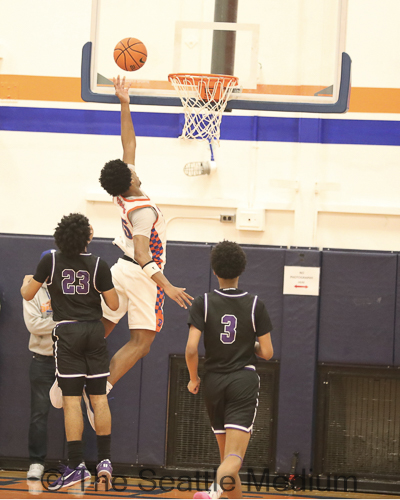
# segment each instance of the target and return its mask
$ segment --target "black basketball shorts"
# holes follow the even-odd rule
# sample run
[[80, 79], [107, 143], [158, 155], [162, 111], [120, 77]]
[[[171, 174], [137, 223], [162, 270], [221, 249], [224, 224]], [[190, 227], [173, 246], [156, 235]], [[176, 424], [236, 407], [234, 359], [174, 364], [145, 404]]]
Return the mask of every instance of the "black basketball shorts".
[[109, 357], [106, 344], [104, 327], [101, 321], [60, 322], [53, 330], [54, 354], [59, 385], [63, 392], [63, 396], [81, 396], [83, 387], [86, 383], [88, 393], [95, 395], [106, 394], [106, 384], [109, 373]]
[[241, 430], [245, 432], [252, 432], [253, 425], [257, 410], [258, 405], [259, 387], [260, 380], [256, 371], [249, 369], [243, 369], [238, 371], [227, 373], [206, 372], [203, 382], [203, 388], [206, 405], [212, 429], [215, 434], [219, 434], [226, 433], [226, 428], [231, 428]]

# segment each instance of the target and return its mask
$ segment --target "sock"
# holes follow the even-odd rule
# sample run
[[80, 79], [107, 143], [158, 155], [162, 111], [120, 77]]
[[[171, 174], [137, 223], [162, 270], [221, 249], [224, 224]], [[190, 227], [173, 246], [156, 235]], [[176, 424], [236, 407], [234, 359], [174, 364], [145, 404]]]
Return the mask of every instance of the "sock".
[[106, 394], [110, 394], [108, 393], [112, 390], [113, 386], [109, 381], [107, 381], [106, 390]]
[[105, 459], [111, 460], [111, 434], [109, 435], [97, 435], [98, 462], [100, 463], [103, 460], [107, 460]]
[[216, 483], [212, 483], [212, 484], [209, 490], [208, 489], [208, 493], [211, 499], [219, 499], [223, 493], [223, 489]]
[[68, 467], [72, 469], [78, 468], [76, 467], [83, 462], [83, 447], [82, 440], [78, 441], [71, 441], [67, 442], [68, 454]]

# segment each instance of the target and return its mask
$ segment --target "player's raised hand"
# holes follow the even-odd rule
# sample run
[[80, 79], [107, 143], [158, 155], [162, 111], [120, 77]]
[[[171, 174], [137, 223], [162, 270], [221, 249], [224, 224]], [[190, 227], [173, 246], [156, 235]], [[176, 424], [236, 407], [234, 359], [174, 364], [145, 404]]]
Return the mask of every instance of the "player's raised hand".
[[169, 285], [169, 286], [164, 287], [164, 292], [173, 300], [179, 304], [177, 305], [179, 305], [185, 309], [187, 309], [187, 305], [191, 306], [191, 301], [194, 298], [185, 292], [186, 288], [182, 288], [176, 287], [170, 284]]
[[121, 103], [125, 103], [129, 104], [130, 100], [129, 95], [129, 89], [131, 85], [132, 84], [129, 84], [125, 85], [125, 78], [124, 76], [121, 80], [119, 75], [118, 75], [117, 79], [113, 78], [113, 82], [115, 89], [115, 93], [118, 98], [119, 98]]
[[197, 394], [199, 390], [201, 381], [199, 377], [198, 377], [197, 381], [193, 382], [190, 380], [187, 387], [190, 393], [191, 392], [193, 394]]

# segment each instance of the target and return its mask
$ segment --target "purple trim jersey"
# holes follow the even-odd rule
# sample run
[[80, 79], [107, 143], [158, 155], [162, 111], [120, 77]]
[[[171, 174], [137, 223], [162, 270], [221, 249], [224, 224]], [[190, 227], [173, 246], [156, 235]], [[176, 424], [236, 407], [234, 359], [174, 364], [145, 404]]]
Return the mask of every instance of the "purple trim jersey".
[[212, 372], [227, 373], [242, 369], [246, 367], [254, 367], [257, 359], [254, 350], [256, 339], [272, 331], [272, 324], [264, 304], [258, 297], [238, 289], [221, 289], [196, 297], [190, 309], [188, 323], [204, 333], [204, 343], [206, 352], [205, 359], [205, 369]]
[[100, 258], [89, 253], [83, 253], [75, 257], [68, 257], [57, 251], [45, 255], [38, 264], [34, 279], [43, 284], [47, 279], [47, 287], [50, 294], [54, 321], [76, 320], [83, 321], [100, 320], [102, 316], [102, 311], [100, 294], [114, 288], [108, 264]]

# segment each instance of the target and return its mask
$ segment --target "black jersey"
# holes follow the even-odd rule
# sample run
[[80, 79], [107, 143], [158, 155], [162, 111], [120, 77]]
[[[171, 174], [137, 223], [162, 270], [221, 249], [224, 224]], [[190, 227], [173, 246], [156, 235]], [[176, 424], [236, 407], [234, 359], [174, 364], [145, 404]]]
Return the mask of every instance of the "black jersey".
[[190, 309], [188, 324], [204, 332], [205, 358], [205, 369], [209, 371], [224, 373], [240, 370], [246, 366], [254, 367], [257, 358], [254, 351], [256, 338], [269, 333], [273, 328], [267, 311], [263, 302], [256, 296], [237, 289], [221, 289], [196, 297]]
[[100, 293], [105, 292], [113, 288], [111, 274], [108, 264], [100, 258], [89, 253], [83, 253], [73, 258], [68, 257], [58, 251], [45, 255], [38, 264], [34, 279], [42, 284], [47, 279], [47, 286], [50, 294], [54, 321], [71, 320], [86, 321], [102, 319], [102, 311]]

